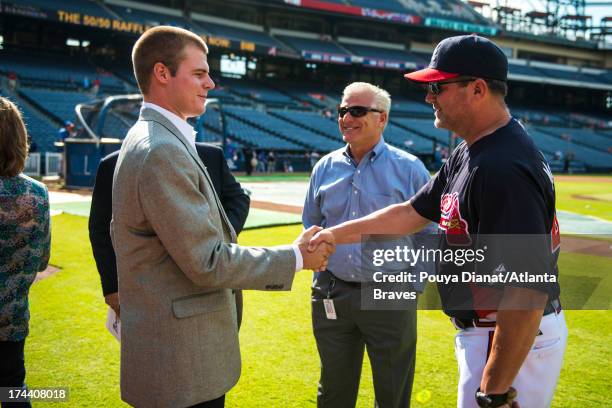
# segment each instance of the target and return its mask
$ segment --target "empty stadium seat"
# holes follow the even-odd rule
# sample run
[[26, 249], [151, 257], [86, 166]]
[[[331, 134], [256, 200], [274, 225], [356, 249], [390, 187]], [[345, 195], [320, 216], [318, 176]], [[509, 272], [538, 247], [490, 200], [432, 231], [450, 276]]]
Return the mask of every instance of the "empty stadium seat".
[[284, 110], [275, 109], [269, 111], [284, 119], [299, 123], [303, 127], [312, 129], [327, 136], [332, 139], [340, 139], [338, 124], [335, 120], [331, 120], [316, 112]]
[[55, 0], [52, 2], [48, 0], [20, 0], [19, 3], [23, 5], [29, 5], [34, 7], [38, 7], [49, 10], [62, 10], [67, 12], [91, 15], [109, 18], [115, 18], [94, 0]]
[[[562, 127], [537, 127], [538, 130], [545, 133], [552, 134], [562, 139], [571, 141], [573, 143], [577, 143], [586, 145], [586, 147], [591, 147], [604, 152], [608, 152], [612, 147], [612, 139], [602, 134], [598, 134], [594, 131], [590, 129], [586, 129]], [[609, 159], [612, 163], [612, 154]]]
[[256, 148], [263, 149], [286, 150], [292, 150], [303, 151], [304, 147], [287, 140], [278, 137], [245, 122], [237, 119], [229, 115], [225, 115], [227, 130], [231, 138], [245, 143]]
[[131, 127], [135, 122], [124, 117], [117, 112], [113, 111], [110, 111], [107, 116], [102, 128], [102, 134], [97, 136], [104, 137], [123, 139], [126, 135]]
[[210, 22], [197, 20], [197, 17], [194, 17], [194, 21], [198, 29], [203, 31], [209, 34], [239, 41], [248, 41], [257, 44], [269, 47], [274, 47], [285, 48], [282, 44], [278, 42], [268, 34], [262, 31], [251, 30], [243, 28], [214, 23]]
[[17, 96], [2, 93], [3, 96], [13, 101], [18, 107], [21, 110], [28, 134], [36, 145], [38, 152], [56, 152], [57, 150], [53, 143], [57, 140], [58, 134], [59, 126], [53, 123], [42, 114], [38, 112], [25, 101]]
[[431, 154], [433, 151], [434, 142], [430, 139], [425, 138], [415, 133], [397, 126], [391, 120], [388, 124], [383, 134], [386, 141], [402, 149], [410, 152], [414, 154]]
[[567, 125], [568, 123], [565, 117], [554, 113], [534, 108], [518, 107], [511, 106], [510, 110], [511, 114], [522, 122], [525, 123], [533, 123], [551, 125]]
[[[278, 134], [296, 143], [307, 146], [310, 149], [315, 149], [325, 151], [335, 150], [343, 145], [339, 140], [332, 140], [338, 135], [330, 135], [330, 137], [326, 137], [295, 124], [267, 113], [244, 107], [226, 106], [223, 108], [230, 114], [237, 118], [240, 118], [272, 133]], [[301, 112], [296, 112], [297, 117]]]
[[125, 21], [135, 21], [149, 26], [168, 25], [185, 28], [190, 30], [194, 30], [195, 26], [189, 23], [185, 18], [168, 14], [157, 13], [140, 9], [113, 5], [108, 5], [108, 7]]
[[391, 114], [393, 118], [396, 113], [415, 113], [423, 115], [432, 115], [433, 111], [432, 106], [428, 104], [423, 101], [424, 99], [417, 101], [410, 99], [399, 97], [392, 97], [392, 103]]
[[124, 84], [108, 72], [98, 69], [82, 58], [59, 55], [43, 55], [17, 54], [4, 51], [0, 53], [0, 71], [7, 72], [13, 71], [17, 74], [21, 84], [39, 87], [48, 87], [66, 89], [77, 89], [82, 87], [86, 77], [90, 85], [98, 78], [101, 82], [101, 91], [116, 92], [122, 92], [125, 88]]
[[92, 95], [78, 92], [62, 91], [44, 89], [28, 88], [21, 88], [19, 91], [35, 103], [53, 115], [61, 122], [68, 120], [75, 122], [75, 106], [80, 103], [88, 102], [93, 98]]
[[343, 46], [355, 54], [367, 58], [401, 62], [410, 62], [418, 64], [425, 64], [429, 61], [426, 61], [419, 56], [404, 50], [384, 48], [353, 44], [342, 43]]
[[[243, 97], [266, 103], [273, 103], [285, 105], [297, 103], [291, 97], [277, 90], [271, 88], [261, 83], [247, 80], [240, 80], [225, 78], [220, 81], [229, 88], [229, 90]], [[211, 96], [214, 96], [216, 91], [211, 91]]]
[[514, 74], [532, 77], [541, 77], [545, 75], [543, 71], [542, 71], [537, 68], [526, 65], [517, 64], [509, 63], [508, 70], [510, 75]]
[[532, 126], [528, 128], [528, 132], [533, 139], [540, 150], [549, 155], [559, 151], [565, 154], [569, 151], [573, 153], [575, 160], [583, 163], [592, 168], [610, 168], [610, 163], [612, 158], [611, 154], [602, 152], [595, 149], [586, 147], [561, 138], [554, 136], [543, 131], [538, 128]]
[[448, 145], [450, 132], [448, 130], [436, 128], [433, 123], [433, 119], [422, 119], [399, 117], [391, 117], [391, 122], [395, 122], [417, 134], [419, 134], [435, 140], [441, 145]]
[[348, 55], [346, 51], [338, 46], [336, 43], [331, 40], [324, 40], [305, 38], [282, 35], [276, 35], [277, 38], [291, 47], [299, 53], [305, 52], [317, 52], [342, 55]]

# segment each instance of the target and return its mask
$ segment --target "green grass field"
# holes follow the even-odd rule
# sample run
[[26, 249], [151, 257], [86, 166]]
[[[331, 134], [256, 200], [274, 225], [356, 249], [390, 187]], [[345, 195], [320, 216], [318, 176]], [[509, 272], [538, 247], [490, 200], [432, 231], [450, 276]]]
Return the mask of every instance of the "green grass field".
[[254, 173], [250, 176], [243, 175], [239, 175], [236, 177], [238, 181], [242, 183], [247, 182], [265, 182], [288, 181], [309, 181], [309, 173], [276, 173], [272, 174], [258, 173]]
[[[104, 327], [106, 308], [102, 299], [99, 281], [88, 240], [86, 217], [61, 215], [53, 218], [53, 238], [51, 263], [62, 268], [60, 272], [35, 284], [30, 292], [31, 331], [26, 344], [27, 383], [31, 387], [70, 386], [70, 398], [68, 403], [44, 403], [49, 407], [113, 407], [124, 406], [119, 397], [119, 345]], [[245, 293], [245, 314], [240, 336], [243, 360], [242, 376], [238, 384], [227, 396], [227, 407], [316, 407], [316, 389], [319, 365], [310, 319], [310, 272], [303, 271], [297, 275], [291, 292], [272, 293], [249, 291]], [[610, 405], [608, 390], [611, 379], [609, 357], [612, 340], [612, 311], [566, 311], [570, 334], [564, 367], [553, 407], [606, 407]], [[417, 365], [413, 397], [413, 407], [451, 407], [455, 405], [457, 371], [453, 348], [454, 329], [441, 311], [419, 311]], [[564, 253], [560, 261], [562, 285], [573, 285], [587, 267], [611, 270], [610, 258]], [[244, 231], [239, 242], [246, 245], [273, 245], [292, 241], [300, 229], [299, 225]], [[358, 407], [372, 407], [374, 399], [369, 363], [365, 358]], [[610, 192], [612, 184], [602, 183], [592, 189], [600, 194]], [[558, 196], [577, 194], [565, 191], [565, 182], [558, 184]], [[602, 214], [612, 214], [612, 204], [600, 208]], [[573, 203], [562, 198], [559, 202], [559, 208]], [[607, 291], [610, 286], [599, 286]]]
[[592, 181], [586, 181], [573, 180], [567, 181], [557, 182], [557, 208], [561, 210], [566, 210], [586, 215], [595, 216], [612, 222], [612, 183], [600, 183]]

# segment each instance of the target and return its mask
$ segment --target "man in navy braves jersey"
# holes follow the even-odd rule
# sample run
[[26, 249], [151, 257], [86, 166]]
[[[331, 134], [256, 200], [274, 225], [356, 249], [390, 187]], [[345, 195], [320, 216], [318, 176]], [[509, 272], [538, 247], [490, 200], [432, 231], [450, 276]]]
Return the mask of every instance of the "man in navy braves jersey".
[[[393, 205], [365, 217], [321, 231], [310, 243], [313, 248], [321, 242], [341, 244], [358, 241], [361, 234], [407, 234], [419, 230], [431, 220], [439, 223], [441, 249], [470, 248], [486, 236], [528, 237], [518, 243], [519, 257], [509, 255], [510, 250], [500, 245], [489, 247], [486, 263], [470, 266], [486, 269], [492, 275], [499, 272], [528, 270], [531, 276], [500, 285], [484, 285], [463, 280], [438, 286], [444, 309], [459, 330], [454, 342], [460, 375], [457, 406], [462, 407], [546, 407], [550, 405], [559, 376], [567, 340], [567, 329], [559, 301], [557, 260], [560, 240], [555, 210], [554, 182], [549, 166], [521, 124], [511, 117], [505, 102], [508, 63], [503, 51], [491, 41], [474, 34], [446, 38], [435, 48], [429, 67], [406, 75], [407, 80], [427, 85], [426, 101], [434, 106], [435, 126], [453, 131], [464, 139], [434, 178], [406, 203]], [[459, 267], [451, 263], [439, 263], [438, 275], [461, 276], [460, 271], [469, 271], [468, 266]]]

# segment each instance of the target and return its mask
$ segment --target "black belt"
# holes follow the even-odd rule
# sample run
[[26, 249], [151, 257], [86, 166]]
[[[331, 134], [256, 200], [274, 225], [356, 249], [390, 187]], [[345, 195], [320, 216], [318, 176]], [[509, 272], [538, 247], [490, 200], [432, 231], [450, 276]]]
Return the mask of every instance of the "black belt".
[[[451, 317], [451, 321], [456, 328], [461, 330], [472, 327], [495, 327], [496, 323], [495, 321], [484, 321], [477, 318], [475, 319], [463, 319], [455, 317]], [[559, 298], [547, 302], [543, 315], [544, 316], [554, 313], [559, 314], [562, 310], [561, 304]]]
[[346, 285], [349, 286], [360, 288], [361, 286], [361, 282], [349, 281], [344, 280], [339, 278], [330, 271], [328, 270], [326, 271], [330, 274], [330, 278], [335, 280], [341, 282]]
[[553, 313], [559, 314], [562, 310], [562, 307], [559, 299], [558, 298], [548, 302], [544, 310], [543, 316], [550, 314]]

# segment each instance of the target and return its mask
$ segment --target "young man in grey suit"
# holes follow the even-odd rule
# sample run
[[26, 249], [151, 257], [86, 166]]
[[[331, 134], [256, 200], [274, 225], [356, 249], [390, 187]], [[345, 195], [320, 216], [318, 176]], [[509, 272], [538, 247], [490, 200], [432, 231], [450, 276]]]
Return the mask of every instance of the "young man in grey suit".
[[[101, 281], [103, 295], [106, 303], [119, 316], [120, 312], [116, 258], [112, 245], [110, 233], [110, 224], [112, 216], [112, 180], [119, 153], [115, 151], [102, 159], [98, 167], [93, 191], [89, 221], [89, 235], [95, 261]], [[232, 174], [228, 166], [222, 148], [204, 143], [195, 143], [196, 151], [206, 167], [215, 190], [237, 236], [241, 232], [248, 216], [250, 203], [250, 198]], [[242, 319], [243, 302], [242, 290], [235, 291], [238, 326], [239, 330]]]
[[122, 145], [113, 180], [113, 218], [111, 228], [117, 259], [122, 325], [121, 360], [121, 396], [124, 401], [137, 407], [223, 407], [223, 396], [238, 380], [240, 373], [240, 356], [237, 332], [235, 303], [231, 289], [290, 290], [295, 272], [303, 268], [324, 270], [332, 246], [322, 246], [312, 253], [307, 251], [308, 239], [321, 228], [313, 227], [303, 232], [293, 244], [268, 248], [243, 247], [235, 244], [236, 236], [215, 192], [205, 167], [195, 152], [193, 130], [185, 119], [203, 114], [208, 92], [214, 88], [207, 61], [207, 46], [199, 36], [177, 27], [159, 26], [145, 32], [134, 45], [132, 56], [135, 73], [144, 101], [139, 120], [130, 130]]

